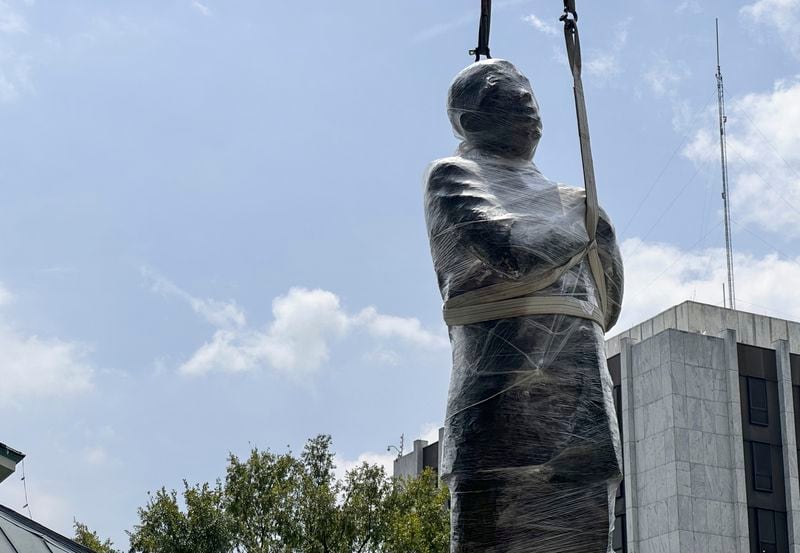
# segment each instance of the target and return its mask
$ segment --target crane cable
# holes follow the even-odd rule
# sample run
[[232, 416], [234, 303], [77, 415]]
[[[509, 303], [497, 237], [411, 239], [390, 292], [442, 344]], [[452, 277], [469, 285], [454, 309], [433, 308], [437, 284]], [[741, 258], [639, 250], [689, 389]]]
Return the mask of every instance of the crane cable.
[[475, 56], [475, 62], [480, 61], [482, 55], [491, 60], [489, 45], [491, 22], [492, 0], [481, 0], [481, 13], [477, 48], [469, 50], [469, 54]]

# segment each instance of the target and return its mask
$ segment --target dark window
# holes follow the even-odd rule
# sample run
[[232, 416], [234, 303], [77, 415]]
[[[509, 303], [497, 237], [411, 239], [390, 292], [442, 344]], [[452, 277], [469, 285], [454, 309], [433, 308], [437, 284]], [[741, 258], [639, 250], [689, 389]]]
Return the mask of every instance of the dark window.
[[622, 417], [622, 401], [621, 386], [613, 386], [613, 397], [616, 415], [620, 432], [622, 437], [623, 426]]
[[764, 379], [748, 377], [747, 381], [749, 405], [749, 418], [751, 424], [762, 426], [768, 426], [769, 422], [767, 394], [767, 383]]
[[617, 517], [616, 516], [612, 542], [612, 548], [614, 552], [627, 552], [626, 535], [626, 517], [622, 515]]
[[758, 553], [777, 553], [777, 541], [775, 525], [775, 511], [756, 509], [757, 527], [757, 531]]
[[759, 491], [772, 492], [773, 490], [772, 468], [771, 449], [769, 444], [757, 442], [752, 442], [751, 445], [754, 489]]

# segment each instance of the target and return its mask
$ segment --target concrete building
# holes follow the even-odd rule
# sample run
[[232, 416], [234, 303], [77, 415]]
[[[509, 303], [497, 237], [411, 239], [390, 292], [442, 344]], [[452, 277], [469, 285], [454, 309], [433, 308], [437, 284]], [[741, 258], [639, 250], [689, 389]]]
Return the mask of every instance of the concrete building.
[[[623, 445], [625, 479], [617, 494], [613, 550], [627, 553], [800, 553], [800, 483], [798, 461], [800, 418], [800, 323], [686, 301], [608, 340], [607, 351]], [[395, 473], [414, 474], [424, 456], [416, 450], [395, 462]]]
[[409, 454], [401, 455], [394, 461], [393, 472], [395, 477], [411, 477], [419, 475], [428, 467], [438, 474], [441, 460], [441, 453], [439, 445], [442, 441], [442, 436], [444, 429], [440, 427], [439, 432], [439, 440], [431, 444], [424, 440], [415, 440], [413, 444], [413, 449]]

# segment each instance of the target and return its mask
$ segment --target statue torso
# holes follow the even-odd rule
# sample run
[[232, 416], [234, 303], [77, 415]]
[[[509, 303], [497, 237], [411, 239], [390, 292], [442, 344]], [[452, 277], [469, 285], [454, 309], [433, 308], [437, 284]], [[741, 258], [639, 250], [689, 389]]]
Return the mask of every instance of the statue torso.
[[[514, 164], [494, 160], [454, 157], [437, 161], [432, 166], [431, 177], [443, 172], [435, 185], [430, 178], [426, 195], [426, 211], [433, 255], [442, 294], [445, 300], [471, 290], [504, 281], [537, 275], [564, 264], [587, 244], [588, 239], [584, 224], [585, 212], [585, 198], [582, 190], [557, 184], [545, 178], [532, 163]], [[586, 294], [584, 282], [582, 291], [572, 287], [572, 293]], [[579, 265], [572, 272], [576, 278], [581, 273]], [[580, 284], [572, 277], [573, 285]]]

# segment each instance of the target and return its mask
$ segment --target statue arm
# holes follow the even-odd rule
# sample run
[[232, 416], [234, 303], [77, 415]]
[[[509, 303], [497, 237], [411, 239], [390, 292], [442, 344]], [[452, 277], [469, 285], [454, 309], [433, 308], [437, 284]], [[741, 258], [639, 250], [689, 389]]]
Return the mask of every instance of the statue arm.
[[622, 259], [615, 233], [614, 227], [605, 211], [600, 208], [600, 214], [597, 233], [598, 250], [605, 273], [606, 283], [606, 290], [608, 301], [608, 311], [606, 315], [606, 331], [610, 330], [616, 323], [619, 317], [622, 303], [624, 287], [624, 273]]
[[513, 219], [488, 191], [480, 175], [455, 162], [444, 161], [435, 163], [428, 173], [425, 197], [425, 208], [431, 242], [442, 241], [440, 251], [458, 251], [457, 246], [468, 249], [478, 258], [493, 269], [513, 278], [519, 276], [520, 270], [516, 256], [512, 254], [511, 244], [512, 240]]

